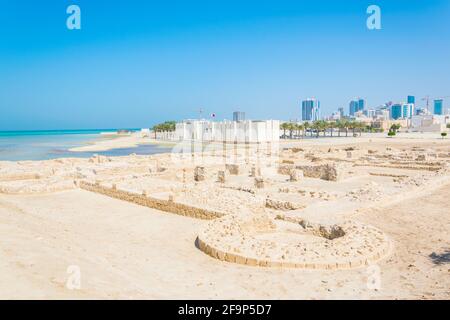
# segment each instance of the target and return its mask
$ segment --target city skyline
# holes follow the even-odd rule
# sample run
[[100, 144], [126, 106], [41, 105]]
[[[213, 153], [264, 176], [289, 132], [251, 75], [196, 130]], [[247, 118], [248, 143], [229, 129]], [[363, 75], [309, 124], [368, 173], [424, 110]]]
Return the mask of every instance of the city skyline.
[[442, 40], [450, 37], [450, 4], [447, 0], [415, 1], [377, 1], [382, 13], [382, 30], [369, 30], [366, 25], [368, 3], [360, 1], [268, 1], [263, 3], [250, 0], [244, 4], [238, 1], [161, 4], [117, 1], [112, 5], [83, 0], [77, 2], [81, 9], [82, 30], [68, 30], [66, 26], [68, 0], [54, 5], [21, 0], [4, 4], [0, 16], [0, 107], [2, 111], [0, 130], [72, 129], [149, 127], [166, 120], [179, 120], [198, 117], [198, 109], [203, 108], [205, 114], [215, 114], [217, 119], [228, 118], [237, 107], [241, 108], [250, 119], [300, 119], [299, 102], [313, 95], [320, 100], [322, 115], [331, 114], [341, 107], [347, 112], [348, 103], [355, 94], [364, 97], [370, 107], [380, 106], [387, 101], [403, 101], [408, 94], [415, 94], [418, 104], [423, 104], [422, 98], [448, 96], [450, 65], [447, 58], [450, 54], [450, 44]]

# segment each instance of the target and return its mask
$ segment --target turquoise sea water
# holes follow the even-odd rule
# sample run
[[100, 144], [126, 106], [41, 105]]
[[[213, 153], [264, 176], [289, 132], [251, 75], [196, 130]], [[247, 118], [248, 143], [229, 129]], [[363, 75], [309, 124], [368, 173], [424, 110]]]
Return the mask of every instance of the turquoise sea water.
[[71, 148], [86, 145], [93, 141], [101, 139], [108, 139], [100, 134], [102, 132], [115, 132], [115, 129], [103, 129], [101, 130], [62, 130], [40, 131], [0, 131], [0, 161], [42, 160], [70, 157], [90, 157], [94, 154], [98, 154], [110, 156], [117, 156], [128, 155], [132, 153], [141, 154], [151, 154], [169, 152], [169, 149], [160, 147], [155, 145], [143, 145], [136, 148], [130, 148], [118, 149], [102, 152], [73, 152], [67, 151]]

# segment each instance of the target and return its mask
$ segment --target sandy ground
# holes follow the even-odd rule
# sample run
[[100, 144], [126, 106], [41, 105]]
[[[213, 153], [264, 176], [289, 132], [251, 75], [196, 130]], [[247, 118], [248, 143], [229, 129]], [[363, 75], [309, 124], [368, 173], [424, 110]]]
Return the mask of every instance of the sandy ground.
[[[100, 140], [93, 141], [89, 144], [84, 146], [69, 149], [69, 151], [76, 152], [97, 152], [106, 151], [119, 148], [130, 148], [137, 147], [144, 144], [155, 144], [169, 146], [175, 145], [175, 142], [165, 142], [148, 137], [142, 137], [141, 132], [136, 132], [129, 135], [109, 135], [105, 136]], [[317, 139], [314, 137], [307, 136], [306, 139], [292, 140], [281, 140], [280, 142], [282, 146], [296, 145], [301, 141], [302, 145], [306, 146], [315, 145], [326, 145], [331, 144], [334, 146], [344, 145], [348, 144], [352, 133], [349, 131], [349, 137], [345, 137], [345, 133], [341, 133], [339, 138], [336, 132], [334, 137], [321, 137]], [[406, 141], [420, 141], [425, 139], [430, 141], [434, 141], [438, 142], [442, 140], [439, 133], [398, 133], [395, 138], [389, 139], [389, 143], [402, 143]], [[379, 140], [386, 140], [386, 133], [362, 133], [362, 135], [356, 139], [353, 140], [358, 143], [368, 143]]]
[[[329, 202], [305, 197], [308, 206], [301, 214], [329, 219], [341, 211], [356, 221], [377, 227], [389, 237], [393, 244], [391, 254], [379, 261], [376, 265], [349, 270], [323, 270], [266, 268], [241, 265], [221, 261], [210, 257], [195, 246], [196, 237], [208, 222], [164, 212], [79, 189], [58, 190], [56, 182], [80, 165], [80, 174], [96, 172], [94, 176], [123, 175], [128, 184], [145, 182], [156, 190], [179, 184], [180, 168], [170, 168], [168, 155], [162, 156], [155, 168], [168, 166], [169, 170], [148, 174], [148, 169], [155, 161], [132, 156], [106, 163], [84, 160], [49, 161], [45, 163], [32, 162], [19, 164], [2, 163], [3, 185], [14, 189], [17, 185], [29, 185], [31, 189], [21, 194], [0, 193], [0, 299], [85, 299], [296, 299], [450, 299], [450, 182], [447, 175], [436, 176], [431, 173], [419, 173], [433, 180], [415, 187], [392, 182], [392, 178], [358, 175], [339, 183], [309, 178], [302, 179], [299, 187], [333, 193], [343, 193], [371, 181], [371, 189], [383, 188], [386, 193], [394, 192], [395, 196], [378, 202], [364, 200], [352, 202], [338, 200]], [[325, 138], [281, 142], [281, 148], [296, 146], [312, 150], [323, 157], [336, 156], [340, 153], [330, 153], [329, 148], [361, 147], [378, 150], [379, 154], [392, 147], [398, 156], [404, 148], [419, 147], [449, 152], [449, 142], [434, 135], [411, 134], [390, 139], [379, 135], [371, 135], [355, 138]], [[417, 171], [398, 168], [355, 168], [351, 170], [416, 175]], [[121, 147], [123, 143], [136, 143], [136, 136], [102, 141], [109, 148]], [[29, 193], [34, 184], [56, 185], [55, 190], [37, 189], [48, 193]], [[80, 270], [81, 288], [73, 289], [74, 270]], [[244, 175], [234, 179], [249, 179]], [[66, 180], [70, 182], [73, 178], [70, 174]], [[136, 175], [133, 179], [127, 176], [132, 173]], [[38, 173], [43, 177], [38, 179], [34, 176]], [[204, 187], [213, 185], [205, 182]]]
[[147, 144], [168, 145], [173, 145], [173, 143], [163, 143], [159, 140], [156, 140], [149, 137], [143, 137], [140, 132], [135, 132], [129, 135], [108, 135], [104, 136], [101, 140], [95, 140], [85, 146], [75, 147], [68, 150], [74, 152], [97, 152], [106, 151], [114, 149], [125, 148], [132, 148]]
[[[173, 299], [177, 298], [258, 299], [336, 299], [379, 299], [450, 298], [449, 232], [450, 228], [450, 194], [448, 185], [415, 199], [397, 203], [384, 208], [367, 210], [358, 214], [357, 219], [378, 226], [393, 239], [395, 247], [391, 256], [378, 264], [380, 273], [379, 291], [369, 284], [377, 268], [333, 271], [267, 269], [236, 265], [214, 259], [204, 254], [194, 246], [197, 230], [206, 222], [162, 212], [80, 190], [67, 191], [45, 195], [0, 195], [0, 299], [79, 298], [150, 298]], [[65, 286], [70, 276], [66, 269], [72, 265], [79, 266], [81, 274], [81, 290], [70, 290]]]

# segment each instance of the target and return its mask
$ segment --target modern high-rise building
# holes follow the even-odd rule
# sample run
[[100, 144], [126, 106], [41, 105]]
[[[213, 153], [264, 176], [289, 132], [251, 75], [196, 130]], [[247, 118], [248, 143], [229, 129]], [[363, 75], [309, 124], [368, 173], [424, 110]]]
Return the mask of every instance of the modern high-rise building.
[[359, 98], [357, 99], [351, 100], [349, 106], [349, 112], [350, 116], [354, 116], [356, 112], [364, 110], [365, 106], [365, 100], [361, 98]]
[[390, 117], [395, 120], [402, 118], [403, 119], [411, 119], [414, 114], [414, 104], [411, 103], [407, 104], [408, 103], [398, 104], [399, 103], [391, 105], [390, 110]]
[[365, 100], [361, 98], [359, 99], [358, 100], [358, 111], [363, 111], [365, 108]]
[[307, 99], [303, 101], [302, 102], [302, 120], [305, 121], [315, 121], [320, 120], [320, 102], [313, 98], [311, 99]]
[[338, 108], [338, 111], [340, 118], [343, 118], [345, 115], [344, 109], [345, 108], [342, 107]]
[[352, 100], [351, 102], [350, 100], [349, 109], [349, 114], [350, 116], [354, 116], [355, 112], [359, 111], [358, 110], [358, 101], [354, 100]]
[[233, 113], [233, 121], [245, 121], [245, 112], [236, 111], [234, 112]]
[[414, 104], [412, 103], [402, 104], [402, 118], [409, 119], [414, 115]]
[[407, 103], [410, 104], [415, 104], [415, 96], [408, 95], [410, 96], [407, 97]]
[[392, 104], [390, 108], [390, 117], [395, 120], [402, 118], [403, 111], [402, 104]]
[[434, 114], [437, 115], [443, 115], [443, 99], [437, 99], [439, 100], [434, 100]]

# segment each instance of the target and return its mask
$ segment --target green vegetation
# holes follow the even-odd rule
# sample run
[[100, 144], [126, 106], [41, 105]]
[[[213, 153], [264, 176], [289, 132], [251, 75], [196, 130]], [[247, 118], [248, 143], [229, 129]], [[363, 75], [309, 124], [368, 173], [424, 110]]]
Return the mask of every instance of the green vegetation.
[[450, 124], [449, 122], [446, 126], [449, 130], [450, 128]]
[[360, 136], [362, 131], [368, 131], [365, 124], [361, 122], [344, 120], [330, 121], [319, 120], [312, 123], [306, 122], [299, 124], [291, 122], [285, 122], [280, 125], [280, 129], [283, 130], [283, 137], [285, 138], [289, 137], [291, 139], [299, 138], [303, 138], [309, 134], [312, 137], [318, 138], [322, 133], [324, 137], [328, 135], [332, 137], [336, 135], [337, 130], [337, 136], [341, 137], [341, 132], [345, 130], [345, 135], [348, 136], [349, 130], [352, 130], [353, 136], [357, 136], [357, 131]]
[[397, 131], [402, 127], [398, 124], [393, 124], [390, 128], [388, 132], [388, 136], [391, 137], [395, 136], [397, 133]]
[[175, 131], [176, 123], [176, 121], [166, 121], [166, 122], [159, 124], [153, 126], [152, 130], [156, 132], [171, 132]]
[[164, 121], [166, 122], [154, 125], [152, 129], [154, 133], [156, 140], [156, 133], [159, 132], [174, 132], [176, 129], [176, 121]]
[[392, 137], [396, 135], [396, 131], [389, 130], [388, 135], [390, 137]]
[[443, 139], [447, 136], [447, 132], [442, 132], [441, 135]]

